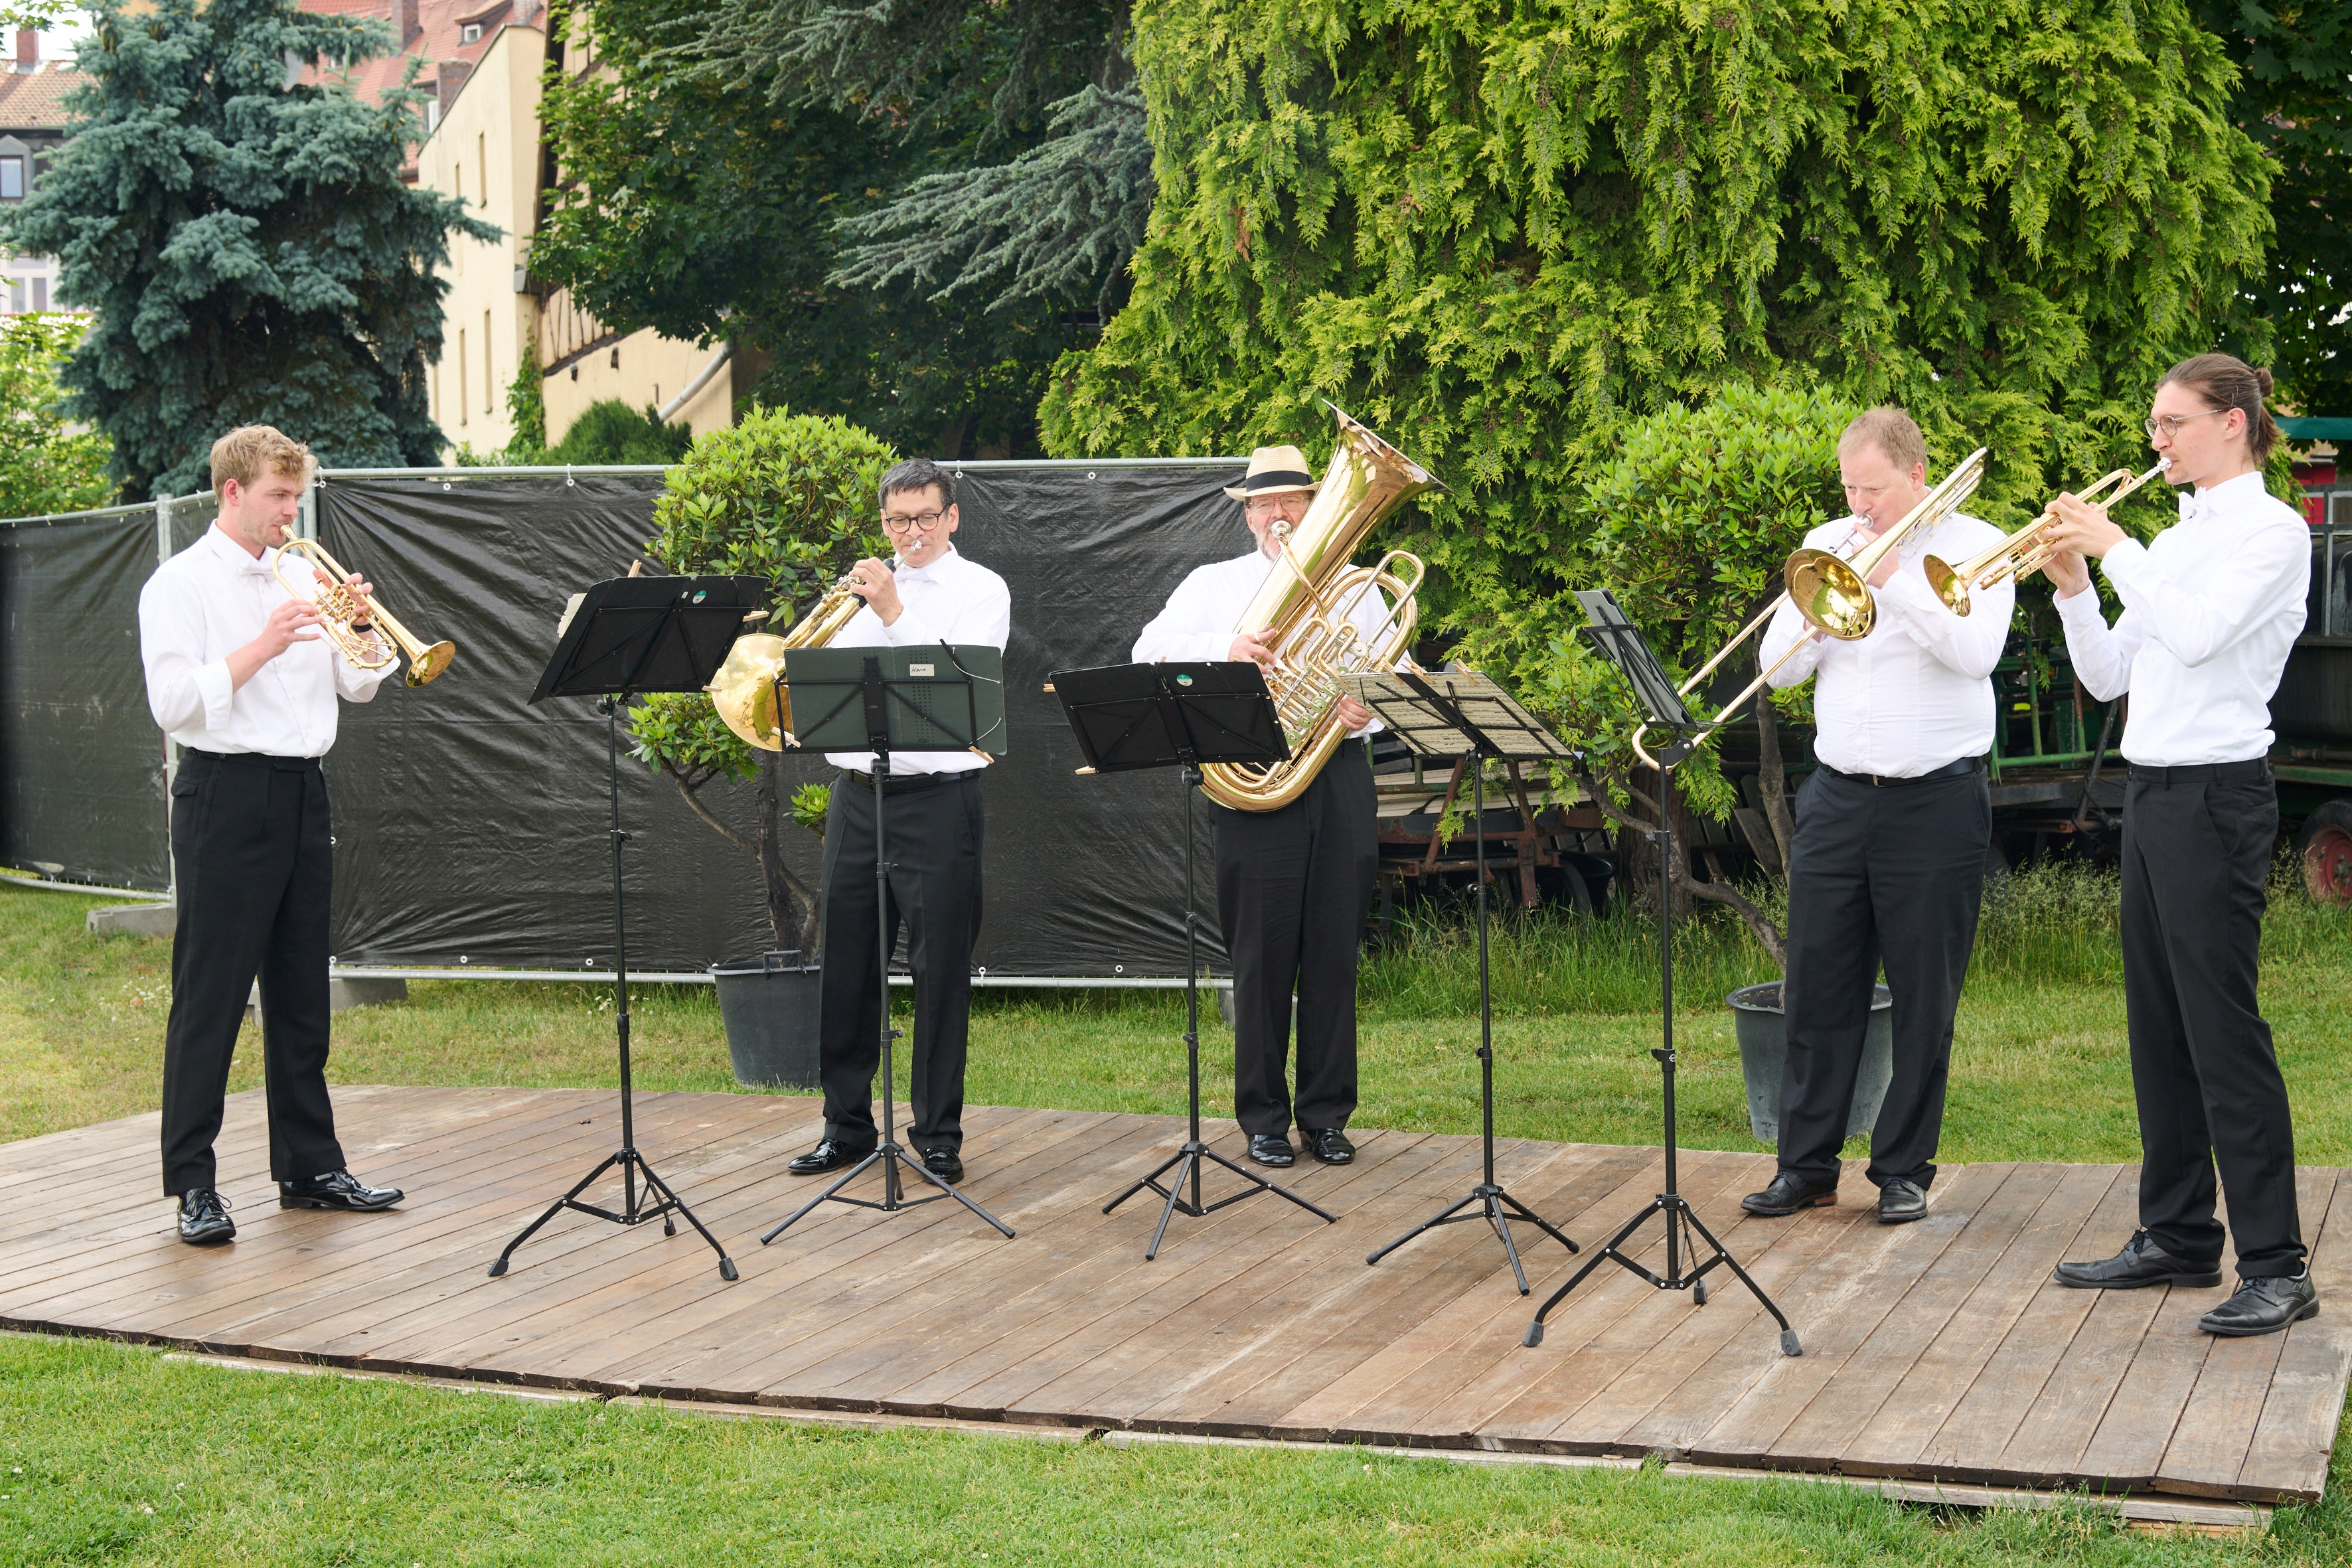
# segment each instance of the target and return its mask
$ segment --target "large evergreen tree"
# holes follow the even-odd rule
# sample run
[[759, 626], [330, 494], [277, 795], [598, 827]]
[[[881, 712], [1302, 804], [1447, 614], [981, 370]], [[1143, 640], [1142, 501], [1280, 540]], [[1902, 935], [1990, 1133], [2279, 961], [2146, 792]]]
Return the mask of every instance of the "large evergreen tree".
[[[1421, 0], [1147, 0], [1137, 6], [1135, 55], [1150, 106], [1160, 191], [1129, 304], [1093, 351], [1064, 361], [1044, 410], [1049, 447], [1064, 455], [1231, 452], [1276, 439], [1328, 447], [1328, 396], [1380, 428], [1452, 486], [1397, 531], [1433, 558], [1439, 609], [1489, 626], [1546, 599], [1583, 560], [1591, 523], [1579, 485], [1623, 420], [1734, 382], [1813, 378], [1853, 401], [1903, 400], [1923, 417], [1940, 464], [1982, 441], [1997, 454], [1977, 510], [1997, 519], [2140, 450], [2137, 419], [2157, 373], [2179, 355], [2227, 340], [2262, 354], [2267, 331], [2241, 295], [2262, 266], [2270, 165], [2226, 114], [2235, 73], [2184, 0], [2118, 7], [2091, 0], [1782, 0], [1697, 5], [1650, 0], [1522, 0], [1507, 7]], [[1517, 639], [1538, 661], [1554, 638]]]
[[62, 374], [71, 412], [112, 439], [114, 473], [127, 497], [205, 489], [208, 447], [225, 428], [268, 422], [308, 442], [327, 463], [391, 467], [435, 462], [445, 440], [427, 415], [425, 367], [440, 354], [442, 281], [436, 276], [451, 228], [490, 238], [497, 231], [463, 216], [459, 204], [400, 181], [409, 142], [419, 133], [421, 92], [400, 90], [363, 104], [344, 85], [295, 85], [290, 62], [351, 62], [389, 51], [393, 41], [381, 24], [300, 11], [287, 0], [99, 0], [79, 64], [90, 79], [74, 101], [75, 133], [22, 208], [0, 222], [0, 241], [61, 258], [61, 294], [92, 310], [97, 320]]

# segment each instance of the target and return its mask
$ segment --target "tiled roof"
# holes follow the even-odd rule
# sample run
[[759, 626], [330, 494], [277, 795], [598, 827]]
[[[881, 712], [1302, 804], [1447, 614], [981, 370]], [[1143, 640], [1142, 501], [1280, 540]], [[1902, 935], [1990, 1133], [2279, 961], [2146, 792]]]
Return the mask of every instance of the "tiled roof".
[[[399, 84], [412, 57], [425, 61], [417, 84], [431, 90], [436, 84], [439, 68], [455, 61], [469, 68], [486, 53], [499, 26], [509, 22], [541, 25], [546, 6], [541, 0], [414, 0], [418, 32], [399, 53], [362, 63], [348, 73], [354, 89], [362, 99], [373, 100]], [[300, 9], [321, 15], [371, 16], [384, 22], [397, 37], [403, 26], [404, 0], [301, 0]], [[481, 32], [472, 44], [460, 42], [464, 26], [478, 24]], [[314, 65], [302, 79], [315, 83], [320, 77]]]
[[68, 118], [63, 100], [84, 79], [65, 61], [43, 60], [37, 70], [25, 75], [11, 71], [0, 75], [0, 132], [35, 131], [62, 132]]

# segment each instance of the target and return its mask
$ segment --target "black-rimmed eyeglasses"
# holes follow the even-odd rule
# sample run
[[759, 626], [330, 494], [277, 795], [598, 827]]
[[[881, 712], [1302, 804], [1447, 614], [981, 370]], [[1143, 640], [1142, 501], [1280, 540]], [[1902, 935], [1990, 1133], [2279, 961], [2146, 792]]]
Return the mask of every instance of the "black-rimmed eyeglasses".
[[893, 535], [903, 535], [918, 531], [929, 534], [938, 530], [946, 515], [944, 511], [936, 510], [905, 517], [884, 514], [881, 520], [885, 530]]

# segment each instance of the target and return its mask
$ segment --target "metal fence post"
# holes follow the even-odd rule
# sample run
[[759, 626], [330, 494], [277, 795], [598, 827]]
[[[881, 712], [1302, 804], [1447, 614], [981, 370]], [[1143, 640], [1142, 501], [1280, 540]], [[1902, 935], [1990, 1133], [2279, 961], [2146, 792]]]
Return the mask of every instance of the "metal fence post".
[[[167, 732], [163, 742], [164, 773], [166, 784], [164, 847], [167, 870], [167, 890], [176, 907], [176, 863], [171, 848], [170, 835], [171, 785], [176, 774], [176, 748]], [[171, 496], [159, 492], [155, 498], [157, 564], [160, 569], [172, 557]]]

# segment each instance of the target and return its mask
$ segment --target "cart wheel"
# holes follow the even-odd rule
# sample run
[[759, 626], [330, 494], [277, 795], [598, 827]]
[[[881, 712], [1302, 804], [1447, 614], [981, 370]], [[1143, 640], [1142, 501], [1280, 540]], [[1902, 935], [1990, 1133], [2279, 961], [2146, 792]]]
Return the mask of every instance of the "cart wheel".
[[2352, 801], [2339, 799], [2325, 803], [2306, 819], [2297, 837], [2297, 848], [2302, 863], [2306, 889], [2315, 901], [2338, 905], [2352, 904]]

